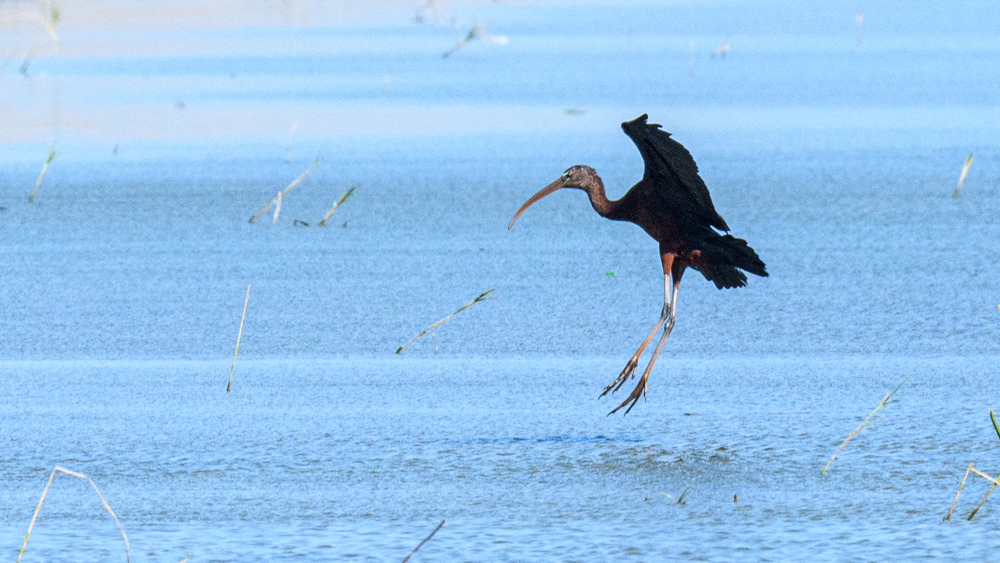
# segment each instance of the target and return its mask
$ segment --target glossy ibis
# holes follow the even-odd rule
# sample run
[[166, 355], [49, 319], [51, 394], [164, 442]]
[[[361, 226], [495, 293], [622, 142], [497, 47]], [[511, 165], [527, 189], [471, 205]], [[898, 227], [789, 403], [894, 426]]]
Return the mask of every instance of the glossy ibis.
[[690, 153], [658, 124], [647, 124], [647, 114], [633, 120], [622, 123], [623, 130], [637, 146], [645, 164], [644, 176], [618, 201], [608, 201], [601, 178], [589, 166], [577, 165], [566, 170], [561, 177], [530, 197], [516, 212], [508, 225], [509, 230], [519, 215], [534, 202], [561, 188], [576, 188], [586, 192], [594, 209], [604, 218], [635, 223], [658, 242], [664, 277], [664, 303], [659, 319], [618, 376], [606, 386], [601, 396], [618, 390], [635, 371], [641, 354], [661, 325], [664, 330], [645, 370], [629, 396], [609, 414], [614, 413], [627, 405], [626, 415], [646, 392], [647, 379], [666, 339], [674, 327], [678, 286], [687, 267], [697, 270], [720, 289], [746, 286], [745, 271], [760, 276], [767, 276], [765, 264], [745, 240], [717, 232], [730, 230], [724, 219], [716, 212], [707, 188]]

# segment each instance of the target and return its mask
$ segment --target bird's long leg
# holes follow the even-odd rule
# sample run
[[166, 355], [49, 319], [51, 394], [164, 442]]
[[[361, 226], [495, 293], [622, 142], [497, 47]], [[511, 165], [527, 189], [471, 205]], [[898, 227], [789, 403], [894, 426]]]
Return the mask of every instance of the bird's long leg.
[[606, 386], [600, 396], [600, 398], [610, 392], [616, 392], [630, 376], [634, 377], [634, 373], [636, 369], [639, 358], [653, 336], [670, 315], [671, 301], [671, 274], [668, 267], [664, 277], [664, 302], [660, 317], [626, 365], [616, 379]]
[[629, 405], [624, 414], [628, 414], [641, 397], [645, 397], [647, 379], [657, 358], [660, 353], [665, 341], [670, 334], [674, 326], [675, 322], [676, 302], [678, 286], [683, 268], [681, 268], [681, 272], [674, 276], [673, 289], [671, 297], [669, 318], [666, 322], [663, 333], [643, 374], [629, 396], [618, 406], [608, 414], [613, 414], [625, 406]]

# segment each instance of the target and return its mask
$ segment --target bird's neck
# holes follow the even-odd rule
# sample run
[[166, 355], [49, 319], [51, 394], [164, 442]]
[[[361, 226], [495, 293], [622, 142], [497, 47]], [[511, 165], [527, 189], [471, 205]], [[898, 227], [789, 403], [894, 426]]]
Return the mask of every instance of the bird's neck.
[[613, 214], [618, 202], [609, 200], [606, 196], [604, 185], [600, 178], [595, 174], [586, 185], [584, 189], [587, 193], [592, 206], [597, 213], [603, 217], [609, 218], [613, 218]]

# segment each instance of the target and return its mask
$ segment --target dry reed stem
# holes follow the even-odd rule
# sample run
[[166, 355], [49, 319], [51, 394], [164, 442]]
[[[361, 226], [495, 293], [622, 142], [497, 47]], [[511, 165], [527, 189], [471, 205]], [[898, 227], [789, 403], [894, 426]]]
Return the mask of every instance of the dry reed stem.
[[823, 475], [836, 456], [846, 445], [851, 438], [865, 426], [870, 418], [881, 408], [887, 403], [888, 399], [892, 397], [902, 386], [908, 378], [893, 390], [885, 395], [872, 412], [863, 420], [859, 426], [848, 435], [843, 442], [837, 449], [828, 461], [821, 472], [821, 475]]
[[56, 153], [55, 149], [55, 145], [54, 143], [41, 170], [37, 178], [33, 188], [28, 197], [28, 202], [32, 203], [42, 180], [50, 163], [53, 159]]
[[347, 200], [359, 187], [355, 185], [340, 194], [337, 200], [324, 216], [318, 224], [320, 227], [324, 226], [327, 220], [343, 202]]
[[275, 209], [273, 217], [272, 224], [275, 224], [278, 218], [281, 208], [282, 201], [283, 197], [283, 192], [278, 192], [275, 199]]
[[16, 561], [19, 563], [23, 554], [27, 542], [34, 525], [47, 492], [57, 471], [83, 479], [86, 479], [91, 485], [97, 494], [106, 510], [110, 513], [118, 526], [124, 538], [126, 551], [126, 561], [130, 561], [129, 549], [130, 549], [128, 538], [119, 520], [100, 492], [93, 480], [83, 474], [57, 466], [55, 466], [50, 475], [44, 488], [38, 504], [30, 522], [29, 527], [23, 542]]
[[436, 528], [402, 560], [402, 563], [406, 563], [410, 558], [414, 554], [442, 528], [446, 521], [446, 519], [442, 519], [442, 520]]
[[[251, 224], [255, 223], [271, 206], [277, 203], [280, 210], [280, 200], [285, 195], [313, 171], [320, 161], [318, 156], [313, 164], [288, 185], [285, 189], [280, 192], [277, 196], [266, 201], [249, 220]], [[277, 219], [277, 209], [274, 221]]]
[[952, 503], [950, 507], [942, 521], [948, 521], [957, 503], [958, 498], [961, 491], [967, 478], [969, 473], [973, 470], [973, 465], [970, 463], [961, 481]]
[[966, 520], [971, 520], [986, 500], [996, 486], [1000, 476], [995, 479], [983, 474], [979, 474], [993, 481], [990, 487], [983, 497], [970, 514]]
[[229, 376], [229, 380], [227, 384], [227, 393], [230, 392], [232, 376], [238, 351], [238, 348], [241, 336], [248, 300], [250, 288], [252, 284], [248, 284], [242, 316], [235, 348]]
[[971, 164], [973, 159], [973, 155], [971, 152], [966, 159], [964, 163], [962, 171], [957, 185], [952, 195], [953, 198], [957, 199], [959, 196], [959, 191], [963, 183]]
[[461, 307], [454, 312], [442, 319], [436, 322], [425, 329], [406, 343], [398, 348], [395, 353], [398, 354], [411, 343], [429, 332], [430, 330], [448, 320], [458, 313], [470, 307], [479, 301], [484, 300], [484, 297], [495, 290], [491, 288], [480, 294], [472, 300]]
[[971, 513], [967, 519], [971, 520], [990, 494], [995, 486], [1000, 483], [1000, 476], [995, 478], [988, 475], [977, 469], [970, 463], [962, 480], [954, 498], [953, 502], [946, 515], [941, 521], [949, 520], [968, 475], [971, 472], [988, 480], [993, 484]]
[[999, 439], [1000, 437], [1000, 427], [997, 422], [994, 416], [992, 409], [990, 409], [989, 412], [992, 424], [998, 436]]

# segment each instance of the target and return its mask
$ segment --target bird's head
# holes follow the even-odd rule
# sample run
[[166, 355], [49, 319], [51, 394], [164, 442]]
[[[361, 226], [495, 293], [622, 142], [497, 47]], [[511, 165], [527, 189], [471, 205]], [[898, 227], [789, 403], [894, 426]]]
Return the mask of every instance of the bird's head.
[[532, 196], [520, 207], [512, 218], [507, 228], [511, 229], [514, 223], [520, 214], [532, 204], [543, 197], [561, 188], [572, 188], [588, 190], [591, 185], [594, 185], [595, 178], [599, 184], [599, 179], [594, 169], [585, 165], [576, 165], [569, 168], [555, 181], [551, 183]]

